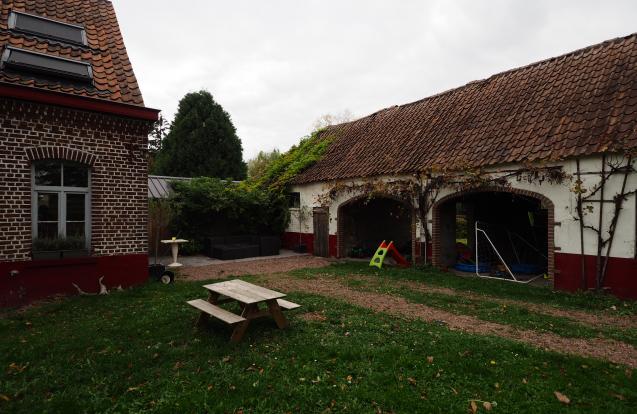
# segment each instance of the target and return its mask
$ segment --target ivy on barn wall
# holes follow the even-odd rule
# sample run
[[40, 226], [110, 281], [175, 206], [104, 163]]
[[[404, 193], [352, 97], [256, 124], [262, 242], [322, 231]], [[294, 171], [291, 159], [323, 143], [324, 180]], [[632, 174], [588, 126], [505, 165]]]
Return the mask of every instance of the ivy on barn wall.
[[252, 183], [254, 185], [259, 186], [275, 192], [283, 192], [287, 190], [293, 178], [313, 165], [320, 160], [334, 139], [334, 134], [327, 134], [325, 129], [319, 129], [303, 139], [284, 154], [274, 161], [260, 178]]

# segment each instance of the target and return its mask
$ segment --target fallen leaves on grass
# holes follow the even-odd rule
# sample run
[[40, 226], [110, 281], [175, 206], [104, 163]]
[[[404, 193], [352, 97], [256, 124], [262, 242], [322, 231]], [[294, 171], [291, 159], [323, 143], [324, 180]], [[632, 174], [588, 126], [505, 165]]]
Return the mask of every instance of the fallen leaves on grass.
[[16, 363], [11, 363], [8, 367], [9, 374], [10, 373], [15, 373], [13, 374], [21, 373], [28, 367], [29, 363], [27, 363], [24, 365], [20, 365]]
[[469, 411], [473, 414], [477, 413], [478, 409], [478, 403], [481, 403], [483, 408], [487, 411], [491, 411], [497, 404], [494, 400], [493, 402], [478, 400], [469, 400], [470, 404], [469, 409]]
[[555, 396], [558, 400], [560, 402], [567, 405], [570, 404], [570, 399], [565, 395], [558, 391], [555, 391], [554, 394]]
[[308, 321], [313, 321], [322, 322], [327, 320], [327, 317], [323, 314], [323, 310], [322, 312], [311, 312], [305, 313], [299, 316], [300, 318], [305, 320]]
[[623, 401], [625, 400], [625, 396], [624, 395], [612, 392], [609, 393], [609, 394], [614, 397], [618, 399], [619, 400]]

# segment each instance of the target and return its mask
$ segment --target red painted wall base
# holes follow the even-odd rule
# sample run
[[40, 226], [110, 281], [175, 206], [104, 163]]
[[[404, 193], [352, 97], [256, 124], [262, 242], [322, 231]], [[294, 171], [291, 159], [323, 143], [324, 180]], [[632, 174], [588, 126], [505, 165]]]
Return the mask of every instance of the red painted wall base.
[[[23, 262], [0, 262], [0, 307], [18, 306], [56, 294], [77, 294], [77, 290], [73, 287], [72, 283], [76, 284], [85, 292], [99, 292], [98, 278], [104, 276], [103, 283], [110, 289], [118, 286], [127, 287], [143, 283], [148, 279], [148, 256], [144, 254], [79, 258], [59, 260], [42, 260]], [[16, 275], [11, 275], [12, 271], [17, 271]]]
[[[424, 254], [426, 253], [427, 261], [429, 263], [431, 263], [432, 253], [433, 252], [432, 247], [432, 243], [430, 242], [425, 243], [417, 240], [416, 245], [416, 258], [418, 262], [422, 262]], [[425, 248], [425, 244], [426, 246], [426, 251]]]
[[[635, 259], [610, 257], [609, 260], [605, 282], [605, 286], [609, 288], [611, 293], [619, 298], [632, 299], [637, 299], [637, 260]], [[581, 290], [581, 262], [580, 255], [576, 254], [559, 253], [555, 252], [555, 264], [556, 272], [554, 285], [556, 289], [571, 291]], [[595, 287], [595, 279], [596, 257], [588, 254], [585, 258], [585, 262], [587, 278], [587, 288], [591, 288]]]
[[[306, 246], [309, 253], [314, 253], [314, 235], [311, 233], [287, 232], [282, 234], [282, 247], [286, 249], [296, 250], [300, 243]], [[329, 234], [328, 242], [329, 256], [332, 257], [337, 257], [337, 236]]]

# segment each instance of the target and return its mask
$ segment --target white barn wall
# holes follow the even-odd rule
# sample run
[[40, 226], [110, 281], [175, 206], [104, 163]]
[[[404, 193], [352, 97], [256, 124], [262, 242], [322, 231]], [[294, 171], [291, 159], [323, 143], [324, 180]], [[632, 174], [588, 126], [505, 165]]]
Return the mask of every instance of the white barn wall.
[[[561, 224], [555, 226], [554, 237], [555, 246], [562, 253], [580, 254], [579, 223], [575, 220], [577, 200], [576, 194], [571, 189], [575, 184], [576, 164], [575, 160], [568, 160], [559, 163], [546, 165], [561, 165], [565, 173], [573, 177], [560, 184], [532, 183], [514, 178], [509, 179], [512, 188], [539, 193], [551, 200], [555, 207], [554, 216], [555, 222]], [[610, 256], [624, 258], [634, 258], [636, 246], [635, 236], [636, 218], [636, 208], [635, 195], [631, 195], [625, 202], [620, 215]], [[313, 183], [294, 186], [292, 190], [300, 193], [301, 206], [305, 208], [308, 213], [301, 227], [301, 233], [313, 233], [311, 212], [313, 207], [320, 207], [319, 197], [327, 192], [331, 183]], [[601, 156], [594, 156], [581, 159], [580, 164], [583, 186], [590, 189], [600, 180]], [[337, 233], [337, 213], [339, 205], [360, 194], [341, 194], [329, 205], [329, 233], [333, 235]], [[610, 200], [620, 191], [623, 175], [618, 173], [605, 186], [605, 199]], [[596, 255], [597, 238], [593, 231], [585, 229], [585, 255]], [[593, 209], [585, 216], [585, 223], [597, 227], [600, 203], [587, 203]], [[604, 232], [606, 238], [615, 206], [611, 203], [604, 203]], [[292, 209], [288, 232], [299, 232], [298, 209]], [[627, 182], [626, 191], [637, 190], [637, 174], [631, 173]], [[521, 168], [519, 163], [494, 167], [491, 171]], [[438, 200], [455, 192], [455, 190], [443, 189], [438, 196]], [[387, 177], [375, 177], [379, 180], [406, 179], [407, 176]], [[364, 180], [344, 180], [345, 183], [361, 184]], [[432, 231], [430, 220], [432, 212], [430, 212], [427, 224]], [[420, 230], [418, 225], [417, 237], [422, 238]], [[620, 158], [608, 156], [612, 159]]]

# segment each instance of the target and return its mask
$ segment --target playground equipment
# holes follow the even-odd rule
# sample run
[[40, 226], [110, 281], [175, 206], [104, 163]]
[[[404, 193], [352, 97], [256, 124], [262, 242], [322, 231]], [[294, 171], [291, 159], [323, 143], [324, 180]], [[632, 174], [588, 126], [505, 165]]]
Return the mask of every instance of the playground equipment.
[[387, 243], [383, 240], [377, 250], [370, 262], [369, 266], [377, 267], [381, 269], [385, 258], [388, 253], [390, 253], [393, 259], [397, 262], [398, 266], [403, 267], [409, 267], [410, 265], [408, 261], [401, 255], [395, 247], [393, 241]]
[[[539, 265], [532, 263], [525, 263], [521, 261], [520, 252], [515, 243], [514, 239], [518, 240], [523, 243], [526, 250], [532, 252], [546, 260], [546, 256], [537, 247], [530, 243], [519, 235], [506, 229], [503, 230], [509, 242], [508, 246], [501, 245], [500, 249], [496, 248], [493, 238], [489, 236], [488, 231], [493, 236], [497, 230], [494, 226], [486, 223], [475, 221], [475, 265], [471, 265], [475, 270], [476, 275], [482, 278], [497, 279], [526, 284], [541, 277], [542, 273], [538, 275], [542, 270]], [[500, 262], [505, 270], [494, 276], [483, 274], [490, 269], [489, 264], [493, 262]], [[518, 263], [514, 263], [512, 259], [505, 260], [500, 250], [505, 247], [508, 247], [514, 255], [514, 260]], [[519, 276], [523, 275], [535, 275], [527, 279]], [[482, 244], [482, 253], [479, 252]], [[499, 237], [501, 242], [504, 237]], [[482, 264], [479, 260], [483, 260]]]

